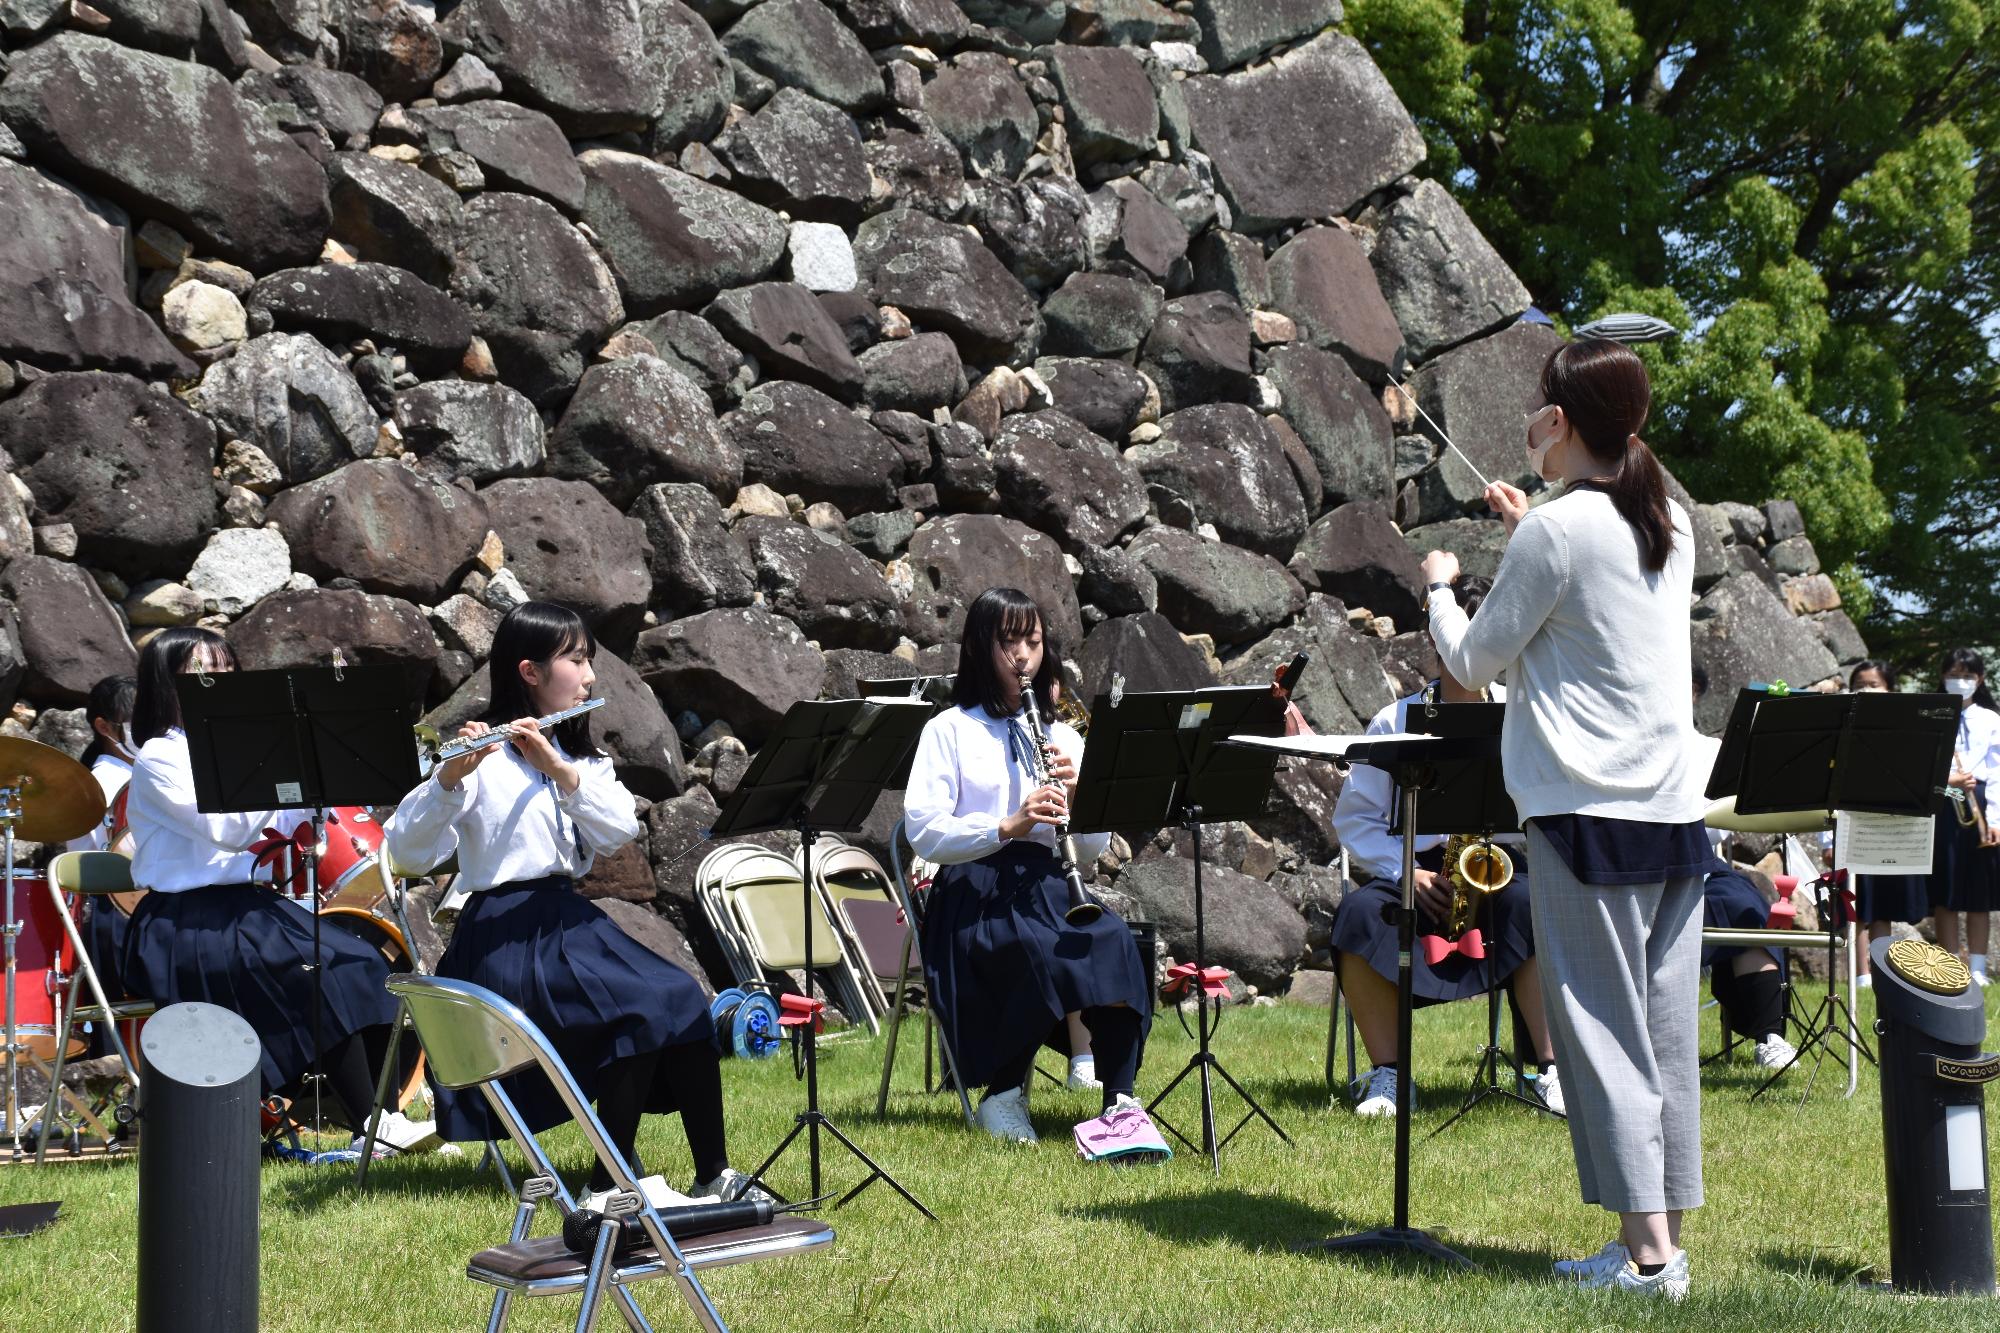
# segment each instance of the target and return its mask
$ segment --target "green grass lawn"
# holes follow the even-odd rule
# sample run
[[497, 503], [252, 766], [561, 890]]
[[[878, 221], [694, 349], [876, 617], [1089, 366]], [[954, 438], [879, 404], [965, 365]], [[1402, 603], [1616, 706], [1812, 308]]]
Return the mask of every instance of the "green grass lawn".
[[[821, 1254], [717, 1271], [707, 1281], [723, 1316], [738, 1330], [939, 1329], [1555, 1329], [1602, 1328], [1994, 1330], [2000, 1323], [1995, 1305], [1896, 1298], [1857, 1290], [1856, 1273], [1888, 1267], [1878, 1093], [1871, 1069], [1850, 1102], [1830, 1063], [1803, 1110], [1794, 1095], [1751, 1105], [1749, 1064], [1708, 1070], [1703, 1123], [1709, 1206], [1692, 1215], [1684, 1237], [1694, 1262], [1694, 1294], [1681, 1306], [1575, 1291], [1546, 1278], [1551, 1259], [1593, 1252], [1610, 1234], [1609, 1215], [1579, 1203], [1565, 1128], [1519, 1107], [1490, 1102], [1438, 1140], [1421, 1138], [1455, 1109], [1469, 1080], [1484, 1007], [1462, 1004], [1419, 1014], [1413, 1221], [1438, 1233], [1482, 1265], [1469, 1276], [1292, 1254], [1293, 1243], [1389, 1221], [1393, 1125], [1331, 1109], [1321, 1078], [1326, 1010], [1284, 1006], [1228, 1013], [1217, 1046], [1224, 1061], [1270, 1108], [1294, 1142], [1249, 1128], [1225, 1152], [1219, 1180], [1190, 1152], [1159, 1168], [1085, 1168], [1068, 1145], [1068, 1125], [1096, 1108], [1043, 1085], [1033, 1100], [1040, 1148], [1006, 1148], [965, 1129], [949, 1096], [924, 1097], [909, 1042], [886, 1124], [872, 1117], [882, 1041], [836, 1041], [822, 1058], [825, 1104], [836, 1120], [939, 1213], [933, 1226], [879, 1183], [833, 1217], [839, 1239]], [[471, 1252], [505, 1238], [512, 1205], [472, 1156], [386, 1163], [359, 1194], [346, 1170], [267, 1163], [263, 1171], [262, 1327], [275, 1330], [466, 1330], [483, 1326], [488, 1294], [461, 1275]], [[36, 1237], [0, 1241], [0, 1330], [122, 1330], [134, 1324], [137, 1167], [132, 1162], [0, 1169], [0, 1203], [62, 1198], [62, 1220]], [[724, 1066], [734, 1158], [747, 1170], [782, 1136], [804, 1094], [785, 1061]], [[640, 1143], [646, 1166], [685, 1187], [691, 1166], [675, 1120], [649, 1117]], [[1156, 1025], [1140, 1093], [1150, 1095], [1178, 1070], [1193, 1046], [1169, 1014]], [[575, 1303], [551, 1300], [518, 1306], [516, 1329], [569, 1328]], [[656, 1284], [641, 1301], [662, 1328], [689, 1326], [671, 1286]], [[807, 1158], [799, 1147], [773, 1176], [780, 1189], [802, 1195]], [[567, 1129], [551, 1136], [559, 1164], [586, 1167], [581, 1138]], [[833, 1186], [859, 1178], [843, 1153], [827, 1157]], [[198, 1253], [201, 1220], [192, 1218], [181, 1244]], [[1184, 1122], [1194, 1101], [1175, 1094]], [[607, 1305], [604, 1328], [623, 1327]]]

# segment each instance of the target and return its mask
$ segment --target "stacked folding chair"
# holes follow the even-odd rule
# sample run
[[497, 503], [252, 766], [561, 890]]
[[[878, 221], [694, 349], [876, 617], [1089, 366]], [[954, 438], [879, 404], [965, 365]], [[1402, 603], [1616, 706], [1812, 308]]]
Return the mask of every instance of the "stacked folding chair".
[[892, 1008], [891, 989], [899, 976], [906, 938], [912, 934], [908, 919], [880, 862], [868, 851], [850, 844], [815, 850], [812, 867], [819, 896], [835, 920], [866, 993], [873, 1015], [886, 1017]]
[[812, 896], [811, 957], [807, 958], [802, 878], [796, 862], [782, 853], [748, 843], [727, 845], [709, 854], [698, 866], [695, 878], [696, 895], [739, 986], [770, 988], [769, 973], [809, 967], [820, 972], [828, 998], [872, 1032], [879, 1029], [870, 990], [822, 893]]

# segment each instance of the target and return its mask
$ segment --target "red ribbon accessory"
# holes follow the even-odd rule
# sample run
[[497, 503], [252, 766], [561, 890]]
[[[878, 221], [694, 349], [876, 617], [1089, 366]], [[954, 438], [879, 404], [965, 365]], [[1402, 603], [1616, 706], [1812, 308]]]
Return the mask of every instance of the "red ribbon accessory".
[[315, 842], [311, 821], [300, 823], [291, 836], [287, 837], [268, 827], [264, 831], [264, 837], [247, 848], [253, 854], [256, 867], [272, 869], [274, 886], [294, 897], [304, 897], [306, 892], [306, 857]]
[[1163, 991], [1170, 996], [1184, 996], [1197, 982], [1204, 996], [1212, 998], [1226, 998], [1228, 994], [1227, 983], [1228, 969], [1218, 966], [1198, 967], [1191, 963], [1180, 963], [1167, 970]]
[[779, 995], [780, 1011], [780, 1027], [792, 1027], [803, 1026], [810, 1022], [815, 1033], [822, 1032], [824, 1028], [823, 1011], [826, 1004], [820, 999], [791, 994]]
[[1456, 941], [1437, 935], [1425, 935], [1421, 939], [1425, 961], [1434, 968], [1455, 953], [1472, 960], [1483, 960], [1486, 956], [1482, 931], [1476, 927], [1466, 930]]

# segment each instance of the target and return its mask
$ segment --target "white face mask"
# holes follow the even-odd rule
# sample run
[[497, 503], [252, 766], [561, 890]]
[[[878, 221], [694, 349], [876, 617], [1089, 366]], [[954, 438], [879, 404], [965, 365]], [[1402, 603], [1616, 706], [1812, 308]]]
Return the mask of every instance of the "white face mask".
[[1955, 676], [1945, 678], [1943, 682], [1946, 690], [1963, 700], [1970, 699], [1976, 692], [1980, 683], [1977, 678]]
[[120, 724], [123, 747], [128, 755], [136, 755], [139, 748], [134, 739], [130, 722]]
[[1537, 427], [1554, 422], [1560, 409], [1553, 403], [1527, 416], [1526, 441], [1526, 456], [1529, 468], [1536, 476], [1546, 478], [1543, 470], [1546, 459], [1558, 436], [1552, 433], [1539, 444], [1535, 441]]
[[1857, 693], [1888, 692], [1885, 686], [1871, 686], [1860, 687], [1853, 692]]

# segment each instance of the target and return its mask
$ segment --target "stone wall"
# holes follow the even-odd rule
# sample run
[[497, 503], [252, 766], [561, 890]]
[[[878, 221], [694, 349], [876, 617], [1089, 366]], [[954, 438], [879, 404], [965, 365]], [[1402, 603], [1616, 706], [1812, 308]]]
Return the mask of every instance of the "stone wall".
[[[1416, 559], [1435, 544], [1490, 573], [1503, 544], [1472, 479], [1386, 381], [1399, 345], [1415, 358], [1414, 395], [1489, 473], [1524, 482], [1519, 415], [1555, 333], [1520, 320], [1530, 295], [1423, 166], [1422, 136], [1329, 0], [462, 0], [20, 0], [0, 6], [0, 450], [0, 700], [16, 729], [79, 747], [78, 703], [160, 625], [218, 626], [251, 668], [346, 660], [398, 664], [442, 721], [480, 706], [483, 658], [501, 612], [528, 596], [575, 604], [599, 630], [607, 742], [648, 810], [649, 846], [609, 859], [594, 891], [634, 904], [658, 943], [717, 961], [691, 900], [692, 844], [785, 707], [874, 675], [946, 668], [967, 600], [1003, 581], [1043, 598], [1074, 681], [1088, 698], [1119, 672], [1134, 689], [1259, 680], [1302, 647], [1314, 655], [1297, 697], [1318, 728], [1350, 731], [1424, 675]], [[1790, 504], [1700, 506], [1696, 648], [1723, 698], [1749, 677], [1812, 681], [1863, 654]], [[1211, 937], [1222, 960], [1267, 991], [1324, 948], [1335, 778], [1297, 767], [1255, 826], [1214, 829]], [[1118, 843], [1097, 872], [1107, 897], [1188, 947], [1186, 835]], [[899, 811], [889, 799], [865, 839], [878, 847]]]

